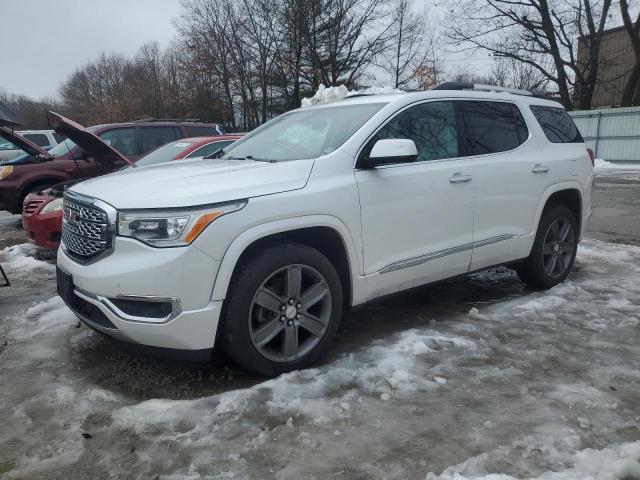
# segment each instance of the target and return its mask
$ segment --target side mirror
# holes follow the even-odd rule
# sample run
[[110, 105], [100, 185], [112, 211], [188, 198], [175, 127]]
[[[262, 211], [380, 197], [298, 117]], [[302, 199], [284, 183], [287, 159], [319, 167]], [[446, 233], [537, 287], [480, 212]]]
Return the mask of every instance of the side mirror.
[[413, 162], [417, 159], [417, 148], [413, 140], [409, 139], [381, 139], [376, 142], [367, 158], [362, 158], [360, 164], [361, 168], [370, 169], [383, 165]]

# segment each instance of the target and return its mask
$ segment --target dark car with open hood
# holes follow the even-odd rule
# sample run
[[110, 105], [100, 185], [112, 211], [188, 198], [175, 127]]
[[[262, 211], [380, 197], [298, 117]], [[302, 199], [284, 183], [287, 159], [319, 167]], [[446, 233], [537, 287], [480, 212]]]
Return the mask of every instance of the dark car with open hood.
[[[196, 121], [166, 120], [148, 119], [134, 122], [100, 125], [86, 128], [54, 112], [46, 112], [50, 125], [58, 134], [68, 137], [65, 141], [57, 145], [48, 152], [16, 134], [10, 128], [0, 127], [0, 137], [12, 142], [24, 150], [25, 154], [0, 164], [0, 210], [7, 210], [13, 213], [21, 213], [24, 199], [29, 193], [43, 190], [61, 182], [89, 179], [118, 169], [159, 146], [175, 140], [187, 137], [224, 135], [224, 132], [220, 125]], [[81, 145], [91, 145], [90, 149], [81, 148]]]

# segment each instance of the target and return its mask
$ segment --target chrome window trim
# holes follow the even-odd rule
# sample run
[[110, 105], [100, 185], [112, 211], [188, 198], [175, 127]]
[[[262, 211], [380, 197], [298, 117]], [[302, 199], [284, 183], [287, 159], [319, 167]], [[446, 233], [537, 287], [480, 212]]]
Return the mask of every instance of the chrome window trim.
[[430, 261], [454, 254], [459, 253], [495, 243], [513, 238], [515, 235], [500, 235], [498, 236], [458, 246], [423, 255], [402, 260], [393, 263], [379, 270], [377, 273], [382, 274], [391, 272], [423, 264]]

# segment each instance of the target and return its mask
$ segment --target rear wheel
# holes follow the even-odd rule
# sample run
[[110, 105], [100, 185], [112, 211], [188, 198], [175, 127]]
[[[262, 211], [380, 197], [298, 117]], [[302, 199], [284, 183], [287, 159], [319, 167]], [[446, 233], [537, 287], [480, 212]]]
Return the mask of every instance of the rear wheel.
[[231, 289], [225, 303], [222, 331], [224, 347], [233, 360], [244, 368], [263, 375], [271, 376], [308, 366], [319, 358], [327, 348], [338, 327], [342, 312], [342, 286], [336, 270], [328, 259], [317, 250], [305, 245], [290, 243], [279, 246], [267, 248], [246, 261], [232, 280]]
[[558, 205], [550, 208], [544, 212], [540, 221], [534, 244], [530, 255], [526, 260], [516, 267], [516, 271], [520, 279], [532, 287], [540, 289], [548, 289], [564, 281], [570, 272], [576, 257], [578, 238], [578, 231], [576, 219], [572, 212], [566, 206]]

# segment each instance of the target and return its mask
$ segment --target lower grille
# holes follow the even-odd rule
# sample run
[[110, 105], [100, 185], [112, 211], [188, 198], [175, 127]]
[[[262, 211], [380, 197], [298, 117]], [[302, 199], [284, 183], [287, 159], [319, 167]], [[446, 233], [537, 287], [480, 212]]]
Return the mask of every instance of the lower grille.
[[95, 259], [110, 249], [112, 240], [107, 212], [95, 205], [90, 203], [91, 199], [86, 199], [86, 203], [75, 196], [65, 195], [63, 203], [63, 223], [61, 237], [62, 244], [66, 253], [79, 262], [84, 263]]

